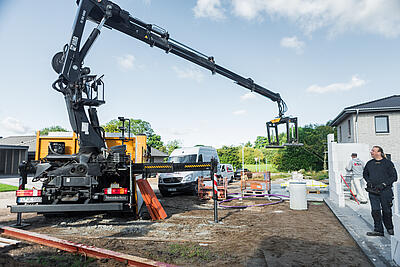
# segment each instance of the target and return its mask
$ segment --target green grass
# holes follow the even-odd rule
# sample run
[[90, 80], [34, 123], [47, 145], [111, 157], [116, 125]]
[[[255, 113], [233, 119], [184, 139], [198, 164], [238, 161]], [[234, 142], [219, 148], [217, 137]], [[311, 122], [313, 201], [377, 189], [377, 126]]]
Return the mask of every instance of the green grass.
[[80, 255], [65, 253], [64, 251], [57, 255], [52, 254], [49, 252], [45, 252], [39, 255], [34, 259], [29, 259], [25, 260], [26, 263], [34, 265], [45, 266], [49, 266], [72, 267], [79, 267], [94, 266], [96, 259], [92, 258], [87, 258]]
[[4, 184], [0, 184], [0, 192], [15, 191], [19, 188], [18, 187], [10, 185]]
[[[253, 164], [244, 164], [244, 168], [246, 168], [253, 172], [256, 172], [256, 170], [262, 172], [264, 172], [266, 169], [266, 167], [264, 163], [259, 165]], [[274, 165], [270, 164], [267, 165], [267, 170], [271, 172], [278, 172], [275, 167]]]
[[195, 259], [205, 261], [209, 261], [213, 258], [213, 254], [212, 253], [208, 248], [204, 247], [200, 247], [200, 246], [196, 244], [191, 245], [181, 244], [173, 244], [169, 246], [169, 253], [176, 257], [187, 259]]

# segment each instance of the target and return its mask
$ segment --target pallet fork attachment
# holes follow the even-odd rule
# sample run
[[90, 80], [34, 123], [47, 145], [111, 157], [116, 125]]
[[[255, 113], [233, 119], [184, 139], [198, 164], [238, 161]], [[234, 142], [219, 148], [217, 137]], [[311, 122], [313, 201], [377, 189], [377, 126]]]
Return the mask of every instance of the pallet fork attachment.
[[[280, 117], [269, 121], [266, 123], [268, 140], [268, 144], [265, 148], [283, 148], [287, 146], [301, 146], [304, 144], [297, 142], [299, 141], [298, 136], [298, 122], [297, 117]], [[279, 138], [279, 131], [278, 126], [284, 124], [285, 124], [287, 141], [286, 143], [281, 144]]]

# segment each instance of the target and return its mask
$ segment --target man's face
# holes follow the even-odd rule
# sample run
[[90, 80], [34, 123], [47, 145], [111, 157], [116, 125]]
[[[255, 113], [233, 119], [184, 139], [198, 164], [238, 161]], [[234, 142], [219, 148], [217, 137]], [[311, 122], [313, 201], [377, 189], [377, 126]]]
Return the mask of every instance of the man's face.
[[375, 159], [380, 157], [381, 156], [381, 152], [378, 152], [379, 149], [375, 147], [373, 147], [370, 152], [371, 156], [371, 157]]

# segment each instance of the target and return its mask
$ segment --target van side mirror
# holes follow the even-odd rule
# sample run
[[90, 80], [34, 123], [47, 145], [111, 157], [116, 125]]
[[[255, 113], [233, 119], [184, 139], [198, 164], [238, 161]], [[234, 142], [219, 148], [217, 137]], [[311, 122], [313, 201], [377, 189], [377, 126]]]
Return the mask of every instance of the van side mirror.
[[203, 158], [201, 153], [198, 158], [198, 162], [203, 162]]

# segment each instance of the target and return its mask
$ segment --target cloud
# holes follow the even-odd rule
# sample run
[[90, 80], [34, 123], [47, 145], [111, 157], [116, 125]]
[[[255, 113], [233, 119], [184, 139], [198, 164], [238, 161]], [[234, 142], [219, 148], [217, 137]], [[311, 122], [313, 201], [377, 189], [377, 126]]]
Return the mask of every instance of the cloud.
[[134, 56], [130, 54], [128, 54], [121, 57], [117, 57], [117, 62], [120, 67], [125, 70], [129, 70], [134, 68], [134, 64], [135, 60], [136, 60]]
[[181, 69], [175, 66], [174, 65], [173, 69], [179, 78], [184, 79], [188, 79], [193, 80], [197, 82], [202, 82], [204, 78], [204, 76], [202, 72], [192, 66], [190, 68], [186, 69]]
[[195, 16], [195, 17], [200, 18], [208, 17], [213, 19], [216, 20], [220, 20], [225, 18], [224, 11], [222, 7], [221, 6], [221, 1], [219, 0], [197, 0], [196, 6], [193, 9]]
[[283, 37], [280, 43], [282, 47], [294, 49], [295, 50], [297, 54], [302, 54], [305, 44], [304, 42], [299, 40], [296, 36], [292, 36], [294, 37]]
[[234, 111], [233, 114], [236, 115], [242, 115], [247, 113], [247, 111], [245, 110], [236, 110], [238, 111]]
[[354, 75], [353, 75], [351, 79], [352, 80], [347, 83], [334, 83], [327, 86], [325, 86], [313, 85], [307, 88], [306, 91], [312, 93], [319, 93], [319, 94], [331, 92], [346, 91], [347, 91], [351, 90], [357, 87], [363, 86], [367, 82]]
[[[249, 20], [263, 18], [266, 16], [272, 19], [281, 18], [288, 19], [301, 28], [307, 35], [319, 29], [326, 28], [330, 36], [349, 31], [361, 31], [382, 35], [388, 37], [396, 37], [400, 35], [400, 1], [396, 0], [293, 0], [289, 1], [285, 0], [231, 0], [232, 12], [235, 15]], [[220, 10], [223, 8], [218, 6]]]
[[6, 117], [6, 118], [1, 121], [0, 120], [0, 125], [4, 130], [13, 134], [25, 134], [30, 131], [30, 128], [17, 119], [12, 117]]
[[255, 93], [251, 92], [247, 92], [247, 93], [241, 96], [240, 97], [242, 101], [246, 101], [247, 100], [256, 98], [256, 97]]
[[199, 129], [195, 128], [188, 128], [186, 129], [182, 128], [176, 129], [178, 128], [167, 128], [166, 127], [165, 132], [172, 135], [179, 135], [177, 136], [183, 135], [187, 135], [199, 132]]

